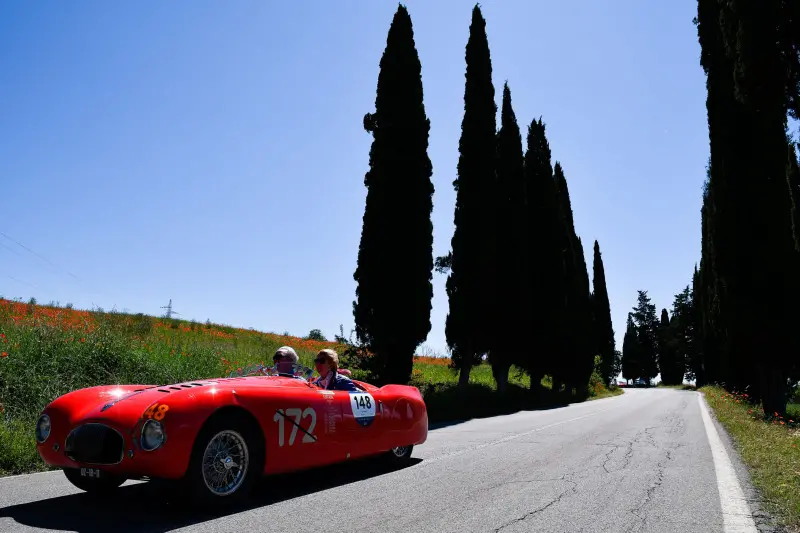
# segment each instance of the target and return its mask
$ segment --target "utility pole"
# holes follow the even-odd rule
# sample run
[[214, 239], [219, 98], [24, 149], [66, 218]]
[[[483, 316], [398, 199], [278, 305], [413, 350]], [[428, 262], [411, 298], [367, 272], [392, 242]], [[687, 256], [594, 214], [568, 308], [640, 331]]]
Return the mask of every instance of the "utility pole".
[[166, 311], [165, 316], [167, 319], [171, 318], [173, 314], [177, 315], [181, 314], [172, 310], [172, 301], [170, 298], [168, 305], [166, 306], [161, 306], [161, 308], [163, 308], [167, 309], [167, 313]]

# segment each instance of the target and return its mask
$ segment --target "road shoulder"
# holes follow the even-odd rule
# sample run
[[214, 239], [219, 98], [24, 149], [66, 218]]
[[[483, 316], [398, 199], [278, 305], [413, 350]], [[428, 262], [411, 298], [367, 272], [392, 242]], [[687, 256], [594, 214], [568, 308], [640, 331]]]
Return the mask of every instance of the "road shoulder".
[[[711, 420], [728, 455], [741, 487], [759, 533], [792, 533], [787, 529], [779, 524], [778, 520], [764, 509], [762, 493], [753, 485], [748, 469], [744, 464], [732, 439], [718, 419], [714, 410], [708, 403], [705, 398], [702, 399], [707, 407]], [[702, 395], [702, 392], [695, 392], [694, 394]]]

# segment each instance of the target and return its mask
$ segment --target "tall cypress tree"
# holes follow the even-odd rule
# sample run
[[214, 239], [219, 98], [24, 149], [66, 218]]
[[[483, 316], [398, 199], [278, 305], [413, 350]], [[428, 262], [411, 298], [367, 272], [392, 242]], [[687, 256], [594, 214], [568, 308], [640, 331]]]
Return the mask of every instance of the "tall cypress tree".
[[580, 395], [586, 394], [588, 384], [595, 367], [595, 346], [593, 334], [593, 323], [591, 289], [584, 251], [581, 238], [575, 236], [575, 250], [574, 254], [575, 268], [574, 290], [575, 296], [574, 322], [577, 335], [576, 344], [577, 373], [575, 386]]
[[495, 219], [490, 212], [496, 189], [495, 162], [496, 104], [489, 47], [485, 29], [486, 23], [477, 4], [473, 10], [465, 56], [466, 66], [462, 132], [459, 144], [458, 177], [453, 184], [456, 191], [455, 228], [451, 243], [452, 251], [451, 271], [446, 285], [450, 305], [445, 328], [447, 342], [453, 353], [453, 365], [460, 369], [459, 386], [468, 385], [471, 367], [490, 349], [495, 305], [494, 301]]
[[710, 152], [707, 183], [704, 188], [702, 215], [703, 238], [700, 271], [703, 341], [706, 378], [711, 382], [724, 382], [737, 387], [737, 377], [747, 366], [747, 350], [731, 336], [743, 327], [746, 320], [735, 295], [740, 289], [742, 270], [748, 275], [750, 258], [741, 245], [752, 238], [750, 229], [741, 216], [741, 210], [746, 207], [739, 202], [748, 196], [741, 158], [746, 146], [742, 132], [748, 128], [747, 117], [735, 97], [733, 63], [726, 50], [726, 39], [719, 22], [728, 18], [719, 0], [698, 0], [698, 13], [696, 21], [701, 48], [700, 63], [706, 75], [707, 97], [706, 101]]
[[633, 317], [637, 334], [637, 353], [640, 366], [640, 377], [647, 379], [655, 378], [659, 372], [658, 361], [658, 322], [655, 307], [646, 291], [638, 290], [637, 304], [633, 309]]
[[407, 383], [412, 372], [414, 350], [427, 336], [431, 328], [430, 316], [432, 295], [433, 237], [431, 218], [433, 187], [431, 180], [432, 165], [427, 153], [430, 124], [424, 109], [420, 62], [415, 46], [412, 22], [406, 7], [400, 4], [395, 14], [388, 33], [386, 48], [381, 59], [374, 113], [365, 115], [364, 126], [374, 136], [370, 152], [370, 168], [365, 177], [367, 195], [357, 265], [354, 275], [357, 286], [353, 308], [357, 337], [373, 350], [380, 364], [377, 380], [384, 383]]
[[673, 307], [673, 313], [671, 319], [666, 308], [662, 309], [661, 316], [658, 326], [659, 343], [658, 362], [662, 382], [667, 385], [680, 385], [683, 381], [685, 373], [685, 348], [686, 344], [682, 337], [684, 333], [686, 317], [682, 316], [682, 309], [678, 299], [683, 296], [677, 295]]
[[568, 388], [580, 390], [588, 381], [593, 366], [591, 312], [589, 293], [588, 275], [582, 245], [576, 234], [570, 197], [566, 179], [561, 164], [557, 161], [554, 167], [554, 177], [560, 214], [563, 257], [563, 291], [564, 303], [561, 327], [562, 342], [567, 352], [565, 372], [563, 376]]
[[637, 329], [633, 319], [633, 313], [629, 312], [627, 318], [626, 325], [626, 329], [623, 340], [622, 353], [622, 375], [625, 380], [634, 380], [643, 376]]
[[601, 356], [601, 371], [607, 387], [615, 377], [614, 368], [614, 359], [616, 350], [613, 326], [611, 318], [610, 307], [603, 262], [598, 241], [594, 240], [593, 270], [593, 293], [592, 298], [594, 333], [595, 353]]
[[512, 105], [510, 89], [506, 81], [503, 91], [500, 131], [497, 136], [496, 170], [499, 199], [496, 210], [498, 255], [503, 257], [503, 267], [495, 272], [497, 294], [496, 307], [491, 311], [495, 318], [496, 329], [489, 359], [492, 365], [493, 373], [499, 389], [504, 391], [510, 366], [516, 363], [525, 369], [532, 360], [532, 354], [520, 352], [516, 336], [528, 337], [530, 326], [528, 307], [530, 307], [529, 282], [525, 275], [527, 264], [527, 247], [526, 209], [522, 142], [520, 132]]
[[569, 366], [566, 361], [569, 352], [561, 341], [562, 337], [560, 330], [563, 324], [564, 298], [564, 256], [562, 235], [565, 231], [562, 221], [551, 159], [551, 151], [546, 136], [546, 127], [541, 118], [532, 120], [528, 128], [525, 158], [525, 177], [528, 207], [529, 278], [530, 278], [532, 335], [537, 340], [536, 345], [541, 362], [541, 367], [531, 369], [531, 387], [537, 386], [546, 372], [553, 376], [553, 391], [557, 391]]
[[[687, 375], [694, 375], [691, 365], [695, 355], [696, 326], [692, 298], [692, 290], [688, 284], [681, 293], [675, 295], [673, 303], [672, 317], [670, 321], [669, 332], [670, 346], [670, 358], [672, 362], [673, 377], [671, 381], [675, 384], [681, 384]], [[664, 365], [661, 365], [663, 377]]]

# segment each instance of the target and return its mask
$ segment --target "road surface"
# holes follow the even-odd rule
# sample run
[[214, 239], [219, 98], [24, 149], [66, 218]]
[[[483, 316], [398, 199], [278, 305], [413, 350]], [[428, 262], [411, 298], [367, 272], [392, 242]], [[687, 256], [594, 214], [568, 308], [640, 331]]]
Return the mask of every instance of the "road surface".
[[531, 411], [432, 428], [427, 442], [415, 449], [413, 465], [391, 472], [371, 464], [354, 464], [276, 478], [262, 484], [245, 507], [215, 515], [171, 506], [145, 482], [126, 482], [112, 503], [100, 505], [70, 485], [59, 471], [0, 479], [0, 531], [154, 532], [177, 531], [208, 532], [252, 531], [309, 532], [538, 532], [645, 532], [716, 533], [744, 532], [771, 531], [750, 515], [756, 509], [746, 477], [719, 425], [704, 416], [698, 392], [664, 389], [627, 389], [625, 395], [547, 410]]

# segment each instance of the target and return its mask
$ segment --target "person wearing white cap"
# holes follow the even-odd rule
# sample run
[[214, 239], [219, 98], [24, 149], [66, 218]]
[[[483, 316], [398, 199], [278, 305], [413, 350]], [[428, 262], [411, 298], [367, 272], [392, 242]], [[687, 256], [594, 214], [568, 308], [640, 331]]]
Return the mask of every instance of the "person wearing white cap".
[[279, 374], [285, 374], [293, 376], [294, 374], [294, 365], [298, 363], [299, 358], [295, 350], [288, 346], [283, 346], [276, 351], [273, 357], [273, 360], [275, 367]]

